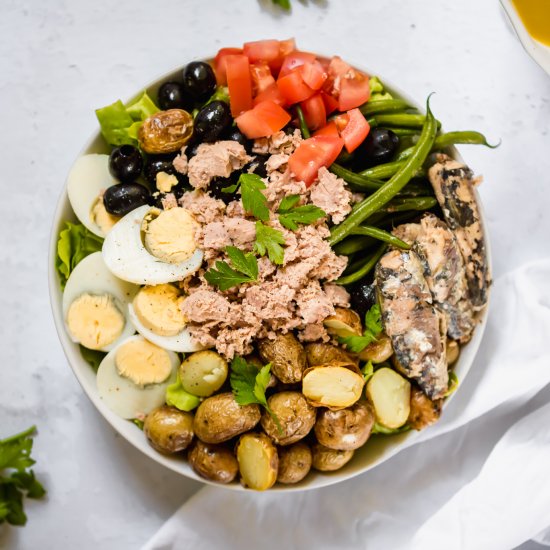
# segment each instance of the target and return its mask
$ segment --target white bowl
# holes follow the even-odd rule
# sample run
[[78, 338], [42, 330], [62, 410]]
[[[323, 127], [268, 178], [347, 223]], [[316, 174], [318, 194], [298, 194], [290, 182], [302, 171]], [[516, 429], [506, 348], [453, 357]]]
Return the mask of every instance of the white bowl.
[[[85, 392], [94, 405], [115, 430], [137, 449], [157, 462], [178, 473], [198, 481], [235, 490], [245, 490], [237, 482], [227, 485], [216, 484], [202, 478], [195, 473], [184, 458], [175, 456], [166, 456], [155, 451], [148, 443], [142, 432], [132, 423], [119, 417], [110, 410], [100, 398], [96, 386], [96, 374], [80, 353], [79, 346], [70, 340], [65, 327], [62, 310], [62, 294], [55, 266], [56, 250], [58, 235], [65, 222], [76, 220], [69, 203], [65, 184], [57, 205], [50, 237], [49, 264], [48, 270], [50, 299], [57, 331], [70, 366]], [[314, 489], [334, 484], [351, 478], [365, 472], [387, 460], [418, 437], [419, 432], [410, 431], [405, 433], [389, 436], [377, 435], [370, 438], [366, 445], [356, 451], [351, 461], [340, 470], [330, 473], [311, 472], [301, 483], [294, 485], [283, 485], [277, 484], [269, 491], [296, 491]], [[471, 341], [461, 349], [461, 353], [455, 368], [460, 383], [465, 379], [479, 347], [486, 324], [487, 308], [485, 309]], [[80, 155], [91, 153], [108, 153], [110, 150], [97, 130], [83, 148]], [[144, 88], [154, 92], [165, 81], [180, 77], [181, 70], [163, 75]], [[394, 94], [404, 99], [423, 112], [423, 107], [384, 79], [385, 86]], [[490, 255], [488, 235], [484, 223], [488, 262], [490, 266]], [[452, 153], [455, 158], [462, 160], [456, 149], [452, 148]], [[453, 396], [449, 396], [444, 405], [444, 409]], [[462, 390], [460, 384], [456, 392]]]

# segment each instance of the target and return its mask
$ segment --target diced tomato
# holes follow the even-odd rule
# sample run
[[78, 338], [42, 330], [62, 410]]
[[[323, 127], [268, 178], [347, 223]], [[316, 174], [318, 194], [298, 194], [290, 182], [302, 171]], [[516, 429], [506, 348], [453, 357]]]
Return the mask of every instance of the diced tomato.
[[313, 135], [313, 137], [320, 136], [325, 136], [340, 137], [335, 121], [329, 121], [325, 126], [316, 131]]
[[320, 135], [302, 141], [298, 147], [290, 157], [288, 163], [290, 170], [298, 180], [303, 181], [308, 187], [314, 182], [321, 167], [328, 167], [334, 162], [340, 153], [344, 145], [343, 139], [332, 136]]
[[282, 129], [291, 119], [290, 115], [281, 107], [272, 101], [267, 100], [259, 103], [252, 109], [243, 113], [235, 119], [238, 128], [250, 139], [252, 139], [269, 136]]
[[324, 103], [327, 115], [327, 116], [331, 114], [338, 109], [338, 100], [323, 91], [320, 92], [320, 93]]
[[314, 94], [314, 92], [304, 81], [301, 75], [298, 72], [294, 71], [281, 78], [280, 76], [277, 81], [277, 85], [281, 93], [288, 103], [289, 104], [293, 104], [305, 100]]
[[326, 112], [324, 104], [320, 94], [317, 93], [299, 104], [301, 108], [308, 128], [312, 131], [316, 130], [322, 127], [326, 124]]
[[297, 70], [299, 71], [304, 81], [308, 86], [314, 90], [319, 90], [323, 85], [328, 76], [320, 63], [315, 59], [312, 63], [304, 63], [303, 65], [299, 66]]
[[312, 63], [317, 58], [314, 54], [306, 52], [294, 51], [285, 57], [280, 70], [279, 74], [279, 78], [287, 75], [295, 69], [306, 63]]
[[243, 53], [247, 56], [251, 63], [255, 63], [259, 61], [263, 61], [269, 63], [277, 59], [280, 55], [280, 45], [279, 40], [263, 40], [245, 43], [243, 46]]
[[349, 153], [353, 152], [364, 140], [367, 136], [370, 130], [370, 125], [358, 108], [355, 108], [347, 112], [348, 121], [344, 128], [340, 130], [340, 134], [344, 142], [346, 149]]
[[267, 88], [262, 92], [257, 95], [253, 100], [253, 105], [255, 106], [263, 101], [269, 100], [274, 102], [282, 107], [286, 107], [287, 103], [285, 99], [280, 92], [278, 87], [275, 82]]
[[340, 113], [332, 119], [334, 122], [338, 131], [338, 132], [342, 132], [345, 128], [347, 125], [349, 121], [349, 115], [346, 113]]
[[279, 57], [269, 64], [274, 75], [277, 76], [280, 70], [284, 60], [287, 55], [288, 55], [296, 49], [296, 46], [294, 38], [284, 40], [279, 42]]
[[275, 80], [272, 74], [268, 64], [265, 62], [258, 62], [250, 66], [251, 78], [252, 78], [253, 94], [256, 95], [264, 91], [273, 84], [275, 84]]
[[356, 72], [355, 77], [342, 79], [340, 83], [339, 104], [339, 109], [342, 111], [347, 111], [360, 106], [366, 102], [370, 96], [369, 76]]
[[231, 112], [234, 117], [252, 108], [252, 84], [248, 57], [242, 55], [226, 55], [226, 62], [227, 79], [229, 91]]
[[242, 49], [238, 48], [221, 48], [218, 52], [214, 60], [214, 69], [216, 77], [217, 83], [219, 86], [223, 86], [227, 85], [226, 68], [226, 56], [231, 55], [242, 54]]

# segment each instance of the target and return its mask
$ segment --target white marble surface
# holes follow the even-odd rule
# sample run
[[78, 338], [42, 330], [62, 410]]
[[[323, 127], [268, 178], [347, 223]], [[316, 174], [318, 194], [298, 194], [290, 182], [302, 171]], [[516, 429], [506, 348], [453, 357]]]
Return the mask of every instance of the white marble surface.
[[51, 319], [46, 277], [48, 235], [54, 207], [69, 168], [84, 141], [96, 127], [93, 109], [129, 95], [159, 74], [223, 47], [256, 38], [295, 36], [302, 48], [337, 54], [386, 76], [419, 100], [435, 90], [432, 107], [447, 129], [478, 129], [503, 145], [495, 151], [467, 146], [460, 149], [470, 165], [486, 179], [481, 191], [492, 239], [495, 275], [524, 262], [550, 253], [548, 222], [550, 78], [527, 56], [507, 26], [497, 0], [449, 2], [421, 0], [295, 2], [291, 16], [270, 8], [267, 0], [214, 1], [168, 0], [162, 2], [59, 0], [2, 0], [0, 7], [0, 258], [1, 264], [0, 307], [0, 436], [36, 424], [40, 432], [35, 444], [36, 470], [50, 492], [46, 501], [28, 503], [29, 523], [24, 529], [0, 529], [0, 548], [137, 549], [199, 485], [179, 477], [138, 454], [111, 430], [82, 393], [64, 358]]

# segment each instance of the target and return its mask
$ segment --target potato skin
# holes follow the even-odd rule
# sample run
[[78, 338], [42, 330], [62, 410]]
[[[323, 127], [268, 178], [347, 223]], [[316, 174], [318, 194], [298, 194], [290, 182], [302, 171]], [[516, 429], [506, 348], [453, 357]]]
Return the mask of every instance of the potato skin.
[[234, 480], [238, 472], [238, 463], [234, 454], [227, 448], [220, 445], [210, 444], [197, 440], [191, 449], [188, 454], [188, 460], [190, 465], [197, 474], [206, 479], [220, 483], [227, 484]]
[[276, 443], [282, 446], [289, 445], [298, 441], [307, 435], [311, 430], [315, 424], [316, 414], [315, 408], [310, 405], [302, 393], [295, 391], [285, 391], [272, 395], [268, 400], [268, 404], [273, 413], [277, 416], [283, 430], [282, 435], [279, 431], [271, 415], [266, 411], [262, 411], [261, 423], [262, 427], [268, 436]]
[[292, 484], [297, 483], [306, 477], [311, 468], [312, 462], [312, 453], [307, 444], [299, 442], [289, 446], [278, 448], [279, 463], [277, 481], [284, 484]]
[[411, 388], [410, 411], [407, 422], [411, 427], [413, 429], [420, 430], [434, 423], [439, 419], [441, 412], [441, 400], [432, 401], [420, 388], [414, 386]]
[[356, 335], [359, 336], [363, 334], [361, 319], [357, 313], [353, 310], [339, 307], [335, 308], [335, 316], [327, 317], [323, 322], [328, 331], [331, 335], [343, 337]]
[[343, 349], [333, 345], [324, 343], [308, 343], [305, 347], [306, 356], [309, 367], [313, 367], [335, 362], [344, 363], [357, 364], [357, 359], [353, 357]]
[[285, 334], [278, 334], [274, 340], [267, 339], [261, 340], [258, 344], [258, 350], [263, 362], [272, 364], [271, 371], [280, 381], [286, 384], [301, 382], [303, 373], [307, 366], [305, 350], [302, 345], [291, 332]]
[[369, 402], [363, 401], [359, 401], [351, 407], [335, 411], [328, 409], [321, 409], [318, 416], [314, 429], [318, 442], [326, 447], [336, 450], [354, 450], [362, 446], [369, 438], [375, 419], [374, 411], [372, 406]]
[[393, 355], [393, 350], [391, 340], [387, 335], [381, 334], [378, 339], [370, 344], [363, 350], [359, 354], [359, 358], [363, 361], [368, 361], [370, 360], [374, 363], [380, 363], [386, 361]]
[[322, 472], [335, 471], [343, 467], [346, 463], [350, 461], [353, 456], [354, 452], [353, 450], [345, 451], [330, 449], [319, 443], [315, 443], [312, 448], [312, 467], [317, 470]]
[[241, 481], [245, 487], [261, 491], [269, 489], [276, 482], [278, 470], [278, 455], [276, 447], [271, 440], [266, 434], [250, 432], [242, 435], [239, 439], [235, 450], [241, 476]]
[[155, 409], [148, 414], [144, 423], [143, 431], [147, 439], [152, 447], [161, 453], [170, 454], [178, 452], [187, 448], [191, 442], [194, 436], [193, 423], [193, 416], [190, 412], [181, 411], [174, 407], [165, 405]]
[[205, 399], [196, 410], [193, 427], [196, 435], [200, 440], [206, 443], [221, 443], [230, 439], [235, 436], [250, 430], [260, 421], [260, 407], [256, 404], [240, 406], [235, 400], [232, 392], [226, 392]]

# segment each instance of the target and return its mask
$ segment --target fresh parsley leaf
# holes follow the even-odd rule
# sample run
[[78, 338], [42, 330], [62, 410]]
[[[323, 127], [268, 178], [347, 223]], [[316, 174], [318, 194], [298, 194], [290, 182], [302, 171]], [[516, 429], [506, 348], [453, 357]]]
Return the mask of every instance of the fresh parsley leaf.
[[258, 220], [256, 223], [256, 241], [254, 247], [254, 251], [258, 253], [261, 257], [267, 254], [271, 262], [279, 265], [283, 264], [284, 258], [284, 250], [282, 246], [286, 243], [284, 236], [281, 231], [265, 225]]
[[296, 206], [300, 199], [299, 195], [289, 195], [282, 200], [278, 210], [280, 223], [289, 230], [296, 231], [298, 228], [298, 224], [303, 224], [308, 225], [316, 221], [321, 218], [326, 217], [326, 213], [320, 208], [312, 204], [308, 205]]
[[35, 462], [31, 457], [33, 441], [31, 437], [35, 430], [34, 426], [21, 433], [0, 441], [0, 525], [6, 521], [13, 525], [24, 525], [27, 519], [23, 506], [23, 498], [41, 498], [46, 492], [44, 488], [36, 478], [32, 470], [28, 470]]
[[374, 374], [374, 368], [373, 364], [371, 360], [369, 360], [364, 366], [361, 370], [362, 373], [365, 381], [366, 384]]
[[285, 10], [290, 11], [291, 9], [291, 5], [290, 0], [272, 0], [273, 4], [278, 6]]
[[382, 324], [380, 308], [378, 304], [374, 304], [365, 315], [365, 329], [362, 336], [338, 337], [339, 342], [345, 345], [347, 349], [354, 353], [359, 353], [365, 349], [369, 345], [373, 342], [375, 342], [382, 331]]
[[267, 200], [261, 191], [267, 187], [258, 174], [250, 174], [244, 173], [240, 175], [238, 182], [241, 186], [241, 195], [243, 206], [246, 212], [252, 215], [259, 220], [264, 221], [268, 221], [270, 212], [267, 204]]
[[239, 284], [256, 281], [258, 277], [258, 269], [257, 260], [252, 253], [245, 254], [236, 247], [227, 247], [226, 251], [234, 267], [233, 269], [226, 261], [217, 261], [214, 268], [209, 269], [205, 274], [205, 278], [209, 283], [223, 291], [227, 290]]
[[230, 380], [232, 390], [236, 401], [239, 405], [258, 404], [264, 407], [272, 418], [279, 432], [283, 433], [282, 427], [276, 414], [272, 411], [268, 405], [265, 393], [270, 379], [270, 374], [271, 364], [264, 365], [258, 372], [258, 368], [252, 364], [247, 363], [242, 357], [237, 356], [232, 360]]
[[278, 211], [279, 213], [283, 213], [287, 212], [296, 206], [300, 199], [300, 195], [296, 194], [288, 195], [283, 198], [279, 206]]

